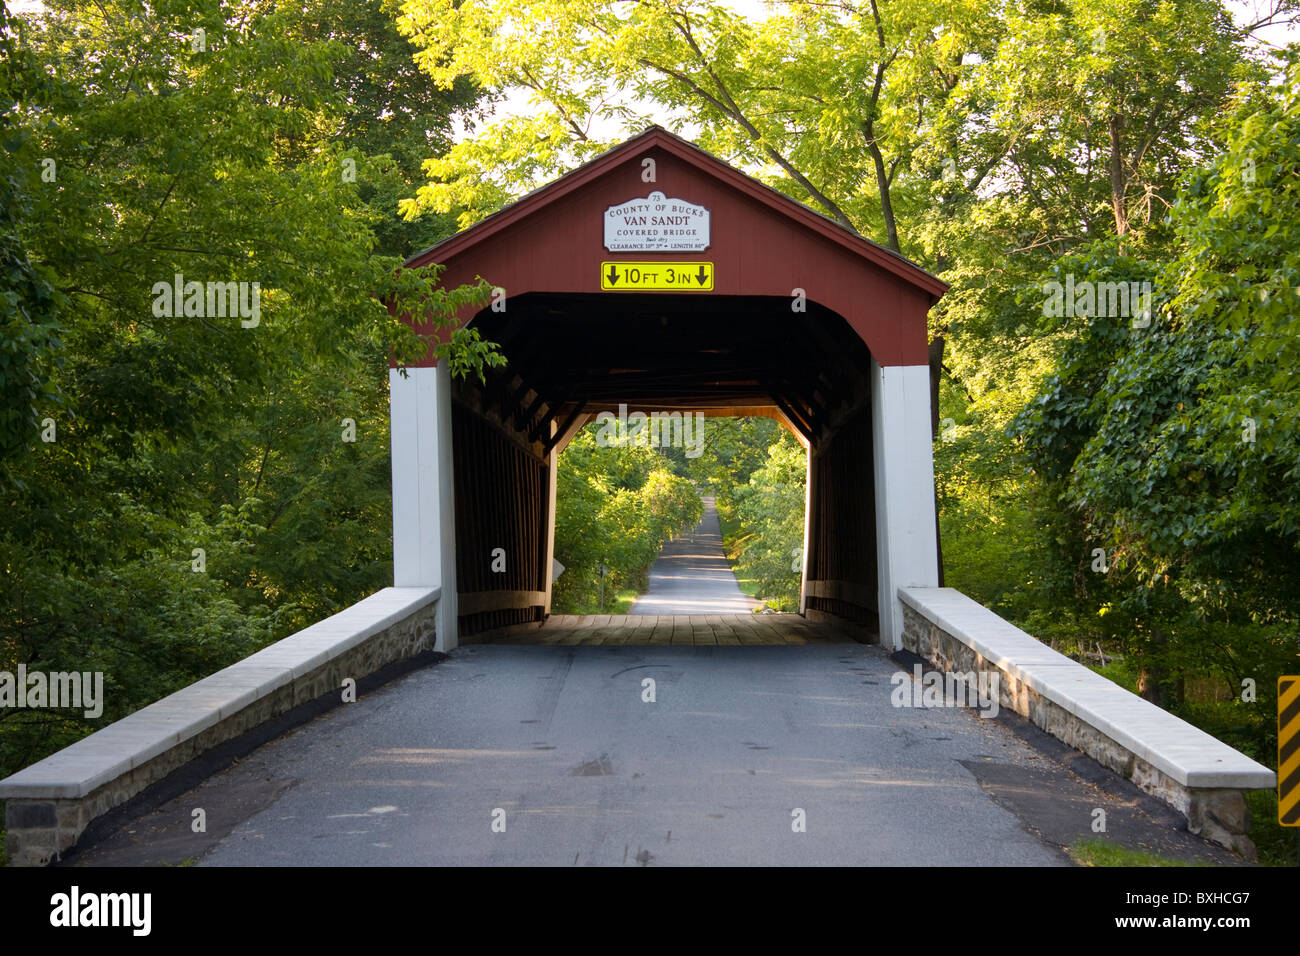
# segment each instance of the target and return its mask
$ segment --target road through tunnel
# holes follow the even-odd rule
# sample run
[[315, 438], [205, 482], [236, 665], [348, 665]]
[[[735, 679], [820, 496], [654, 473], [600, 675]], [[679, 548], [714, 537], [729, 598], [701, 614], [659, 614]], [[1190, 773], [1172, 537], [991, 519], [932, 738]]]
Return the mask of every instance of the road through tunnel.
[[648, 415], [650, 425], [662, 421], [664, 443], [682, 437], [682, 416], [762, 415], [782, 422], [808, 450], [814, 480], [805, 517], [808, 568], [804, 604], [810, 613], [832, 613], [874, 627], [878, 613], [870, 413], [870, 353], [840, 316], [812, 302], [792, 314], [789, 298], [523, 294], [512, 301], [508, 312], [481, 311], [472, 322], [484, 339], [500, 344], [509, 364], [489, 372], [486, 381], [456, 380], [452, 389], [460, 636], [543, 619], [549, 608], [551, 555], [547, 551], [554, 506], [549, 498], [549, 461], [584, 424], [601, 415]]

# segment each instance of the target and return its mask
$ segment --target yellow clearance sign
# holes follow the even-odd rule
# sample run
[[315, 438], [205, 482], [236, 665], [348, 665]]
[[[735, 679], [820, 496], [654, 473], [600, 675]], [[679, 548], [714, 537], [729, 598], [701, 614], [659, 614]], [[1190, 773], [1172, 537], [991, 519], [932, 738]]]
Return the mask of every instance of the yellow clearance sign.
[[714, 266], [713, 262], [601, 262], [601, 290], [608, 291], [713, 291]]
[[1279, 756], [1277, 777], [1278, 783], [1278, 815], [1281, 825], [1289, 827], [1300, 827], [1300, 676], [1283, 676], [1278, 679], [1278, 740]]

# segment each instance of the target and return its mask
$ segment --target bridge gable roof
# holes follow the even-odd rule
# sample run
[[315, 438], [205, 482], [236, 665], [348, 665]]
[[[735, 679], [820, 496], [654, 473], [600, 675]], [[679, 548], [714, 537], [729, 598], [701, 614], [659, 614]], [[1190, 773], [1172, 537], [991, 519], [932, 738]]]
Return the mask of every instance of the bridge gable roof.
[[[632, 158], [639, 158], [655, 147], [682, 161], [685, 165], [717, 180], [795, 223], [839, 245], [847, 251], [929, 293], [936, 302], [949, 286], [905, 257], [860, 235], [855, 231], [739, 171], [707, 151], [661, 127], [653, 126], [603, 153], [561, 177], [515, 201], [477, 223], [411, 257], [406, 264], [412, 266], [445, 263], [492, 239], [494, 236], [617, 170]], [[643, 184], [646, 190], [657, 188], [657, 183]]]
[[[622, 296], [602, 288], [601, 274], [616, 262], [705, 263], [714, 271], [711, 290], [691, 289], [689, 296], [757, 297], [790, 301], [801, 289], [807, 300], [843, 316], [881, 365], [919, 365], [928, 363], [926, 315], [948, 286], [916, 264], [748, 176], [691, 143], [659, 127], [652, 127], [407, 261], [407, 266], [443, 265], [442, 284], [450, 289], [483, 278], [512, 297], [529, 293]], [[710, 211], [710, 245], [698, 252], [610, 252], [605, 244], [605, 211], [656, 192]], [[642, 181], [643, 159], [655, 159], [655, 181]], [[650, 293], [679, 299], [688, 292], [675, 290]]]

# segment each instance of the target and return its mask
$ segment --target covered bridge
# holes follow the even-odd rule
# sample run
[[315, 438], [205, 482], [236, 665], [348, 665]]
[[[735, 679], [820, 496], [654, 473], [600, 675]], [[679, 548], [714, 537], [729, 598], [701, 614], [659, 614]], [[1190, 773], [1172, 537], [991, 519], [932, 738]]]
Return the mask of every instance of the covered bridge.
[[[781, 420], [808, 450], [808, 475], [801, 608], [807, 615], [832, 614], [876, 627], [887, 645], [902, 646], [898, 588], [938, 584], [926, 316], [947, 286], [911, 262], [810, 210], [661, 128], [653, 127], [411, 260], [409, 266], [442, 264], [448, 289], [484, 278], [496, 288], [492, 302], [460, 317], [502, 348], [509, 365], [490, 371], [486, 382], [453, 379], [444, 362], [391, 371], [395, 585], [440, 587], [439, 640], [442, 651], [478, 630], [543, 619], [550, 609], [558, 453], [598, 413], [700, 411], [710, 415], [763, 415]], [[507, 556], [505, 573], [493, 571], [493, 552], [501, 547]]]

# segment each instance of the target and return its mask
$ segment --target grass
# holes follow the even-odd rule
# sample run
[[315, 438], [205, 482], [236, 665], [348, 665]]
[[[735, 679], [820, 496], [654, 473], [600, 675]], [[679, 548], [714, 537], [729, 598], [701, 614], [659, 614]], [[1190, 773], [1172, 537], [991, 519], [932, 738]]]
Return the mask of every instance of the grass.
[[1255, 843], [1260, 864], [1271, 866], [1297, 866], [1298, 844], [1300, 837], [1296, 828], [1283, 827], [1278, 820], [1278, 802], [1276, 789], [1251, 791], [1245, 795], [1251, 814], [1250, 839]]
[[1066, 849], [1068, 854], [1078, 865], [1098, 867], [1169, 867], [1208, 866], [1209, 864], [1179, 860], [1144, 851], [1127, 848], [1099, 839], [1088, 839], [1078, 841]]
[[624, 615], [629, 613], [632, 605], [642, 592], [635, 588], [620, 589], [614, 597], [612, 605], [608, 603], [604, 608], [598, 607], [595, 600], [580, 604], [572, 603], [556, 604], [552, 610], [553, 614], [596, 615]]
[[615, 606], [608, 612], [612, 614], [626, 614], [630, 613], [632, 605], [641, 594], [637, 589], [623, 589], [618, 592], [615, 601]]
[[[1267, 737], [1267, 727], [1273, 715], [1265, 709], [1257, 710], [1236, 700], [1188, 700], [1180, 707], [1170, 710], [1177, 716], [1272, 769], [1276, 770], [1276, 751], [1260, 748], [1260, 741]], [[1297, 836], [1293, 829], [1283, 827], [1277, 820], [1277, 793], [1274, 789], [1247, 792], [1246, 797], [1251, 816], [1250, 839], [1256, 846], [1259, 864], [1270, 866], [1297, 866]], [[1137, 695], [1138, 676], [1134, 667], [1124, 660], [1114, 660], [1104, 668], [1090, 662], [1085, 666]]]
[[755, 600], [760, 601], [767, 607], [777, 611], [794, 612], [798, 610], [797, 603], [792, 606], [782, 606], [782, 602], [778, 599], [765, 599], [759, 594], [756, 579], [750, 578], [742, 578], [737, 575], [737, 579], [740, 588], [745, 595]]

